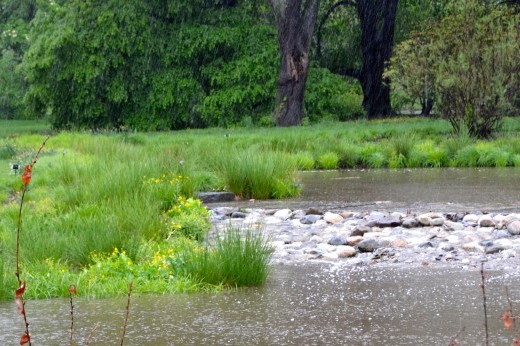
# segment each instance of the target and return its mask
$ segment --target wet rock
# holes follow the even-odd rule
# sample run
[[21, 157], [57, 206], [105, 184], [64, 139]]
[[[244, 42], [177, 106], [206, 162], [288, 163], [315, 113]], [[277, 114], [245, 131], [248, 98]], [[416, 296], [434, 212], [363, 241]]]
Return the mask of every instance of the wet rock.
[[468, 214], [464, 216], [462, 221], [466, 224], [468, 225], [475, 226], [478, 224], [479, 216], [474, 214]]
[[227, 202], [234, 201], [235, 199], [235, 195], [231, 192], [198, 192], [197, 197], [204, 203], [208, 203]]
[[346, 242], [347, 245], [354, 246], [356, 245], [364, 239], [363, 236], [349, 236], [351, 237], [347, 237]]
[[485, 253], [488, 254], [492, 254], [507, 250], [512, 248], [512, 243], [510, 240], [506, 239], [497, 239], [499, 240], [489, 242], [485, 248]]
[[213, 213], [219, 215], [223, 215], [228, 216], [232, 214], [233, 212], [238, 211], [238, 208], [226, 207], [219, 207], [211, 209]]
[[433, 248], [434, 246], [432, 242], [428, 241], [423, 243], [422, 243], [417, 246], [420, 248]]
[[337, 253], [339, 258], [345, 258], [354, 257], [357, 253], [356, 249], [354, 247], [350, 246], [339, 246], [337, 249]]
[[339, 214], [345, 219], [348, 219], [354, 217], [355, 213], [354, 212], [344, 211]]
[[481, 227], [493, 227], [493, 229], [496, 225], [495, 221], [493, 219], [490, 215], [486, 214], [486, 215], [481, 216], [479, 220], [478, 221], [478, 226]]
[[301, 218], [300, 221], [303, 224], [313, 224], [315, 223], [323, 217], [320, 215], [312, 214], [308, 214]]
[[323, 215], [323, 211], [317, 208], [312, 207], [308, 209], [307, 208], [306, 214], [309, 215]]
[[520, 235], [520, 221], [516, 220], [518, 221], [512, 221], [512, 222], [508, 224], [507, 229], [510, 235]]
[[506, 230], [501, 229], [496, 232], [495, 237], [499, 239], [502, 238], [508, 238], [510, 235], [510, 233]]
[[432, 218], [430, 222], [431, 226], [441, 226], [443, 225], [445, 221], [444, 218]]
[[372, 230], [372, 228], [368, 226], [364, 225], [359, 225], [355, 227], [351, 234], [353, 236], [363, 236], [365, 233], [373, 231]]
[[368, 238], [370, 239], [365, 239], [363, 240], [359, 243], [357, 245], [358, 250], [362, 252], [372, 252], [381, 247], [380, 241], [374, 238]]
[[425, 214], [423, 214], [418, 216], [417, 217], [416, 219], [419, 224], [423, 226], [431, 226], [431, 222], [432, 218]]
[[290, 218], [292, 213], [293, 212], [289, 209], [283, 209], [276, 211], [273, 216], [277, 218], [282, 220], [286, 220]]
[[459, 222], [455, 222], [447, 220], [447, 221], [444, 222], [444, 226], [446, 230], [451, 231], [459, 231], [464, 229], [464, 225], [463, 224]]
[[409, 228], [415, 228], [419, 226], [419, 224], [417, 220], [413, 217], [406, 217], [402, 222], [402, 227]]
[[343, 221], [344, 220], [342, 216], [338, 214], [329, 212], [327, 212], [323, 215], [323, 219], [327, 222], [333, 224], [339, 223]]
[[328, 244], [333, 245], [343, 245], [347, 244], [347, 237], [343, 235], [334, 235], [328, 242]]
[[232, 212], [230, 216], [232, 217], [230, 218], [238, 218], [245, 219], [247, 215], [246, 213], [238, 211], [233, 211], [235, 212]]
[[401, 225], [401, 221], [399, 219], [395, 218], [388, 218], [384, 217], [386, 218], [382, 218], [375, 220], [375, 226], [378, 227], [383, 228], [392, 227], [396, 227]]

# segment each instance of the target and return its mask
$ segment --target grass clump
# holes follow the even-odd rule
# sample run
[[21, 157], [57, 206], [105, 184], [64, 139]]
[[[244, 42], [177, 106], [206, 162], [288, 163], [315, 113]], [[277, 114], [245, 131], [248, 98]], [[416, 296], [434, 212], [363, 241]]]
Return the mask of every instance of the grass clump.
[[334, 152], [327, 152], [319, 156], [317, 160], [319, 168], [329, 170], [340, 168], [339, 167], [340, 158], [338, 154]]
[[253, 286], [259, 286], [263, 284], [267, 278], [270, 260], [272, 251], [267, 240], [260, 232], [249, 229], [242, 229], [234, 227], [228, 227], [222, 237], [217, 237], [214, 245], [205, 251], [195, 252], [186, 267], [186, 273], [201, 282], [214, 285], [220, 283], [230, 287]]

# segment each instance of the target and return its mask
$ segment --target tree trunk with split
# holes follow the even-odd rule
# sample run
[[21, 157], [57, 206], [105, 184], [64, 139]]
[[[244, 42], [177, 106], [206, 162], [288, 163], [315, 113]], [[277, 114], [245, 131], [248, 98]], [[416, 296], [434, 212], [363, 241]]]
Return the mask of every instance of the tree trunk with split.
[[309, 52], [310, 42], [314, 26], [316, 22], [319, 5], [319, 0], [270, 0], [270, 4], [276, 19], [277, 25], [280, 56], [280, 68], [277, 85], [277, 94], [274, 115], [277, 126], [289, 126], [300, 125], [304, 116], [303, 105], [305, 88], [309, 67]]

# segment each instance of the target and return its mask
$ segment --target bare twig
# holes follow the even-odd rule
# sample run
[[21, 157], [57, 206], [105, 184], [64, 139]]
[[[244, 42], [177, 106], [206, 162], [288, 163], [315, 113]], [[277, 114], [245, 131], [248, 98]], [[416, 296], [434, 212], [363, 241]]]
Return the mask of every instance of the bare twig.
[[457, 334], [453, 337], [448, 345], [449, 346], [456, 346], [460, 345], [460, 337], [464, 331], [465, 330], [465, 326], [463, 326]]
[[77, 293], [75, 285], [70, 285], [69, 289], [70, 303], [70, 315], [71, 319], [70, 330], [70, 334], [69, 345], [72, 346], [73, 344], [74, 324], [74, 313], [73, 296]]
[[124, 342], [125, 334], [126, 334], [126, 330], [128, 323], [130, 308], [131, 298], [133, 283], [134, 282], [130, 281], [128, 287], [130, 288], [128, 289], [127, 302], [125, 316], [125, 318], [123, 326], [123, 331], [120, 345], [123, 346]]
[[94, 333], [98, 327], [100, 323], [101, 322], [97, 322], [94, 326], [90, 331], [86, 339], [85, 344], [85, 345], [89, 345], [93, 336]]
[[483, 298], [484, 319], [485, 335], [485, 346], [489, 345], [488, 321], [487, 314], [487, 300], [485, 288], [485, 281], [484, 266], [484, 262], [481, 262], [481, 271], [480, 269], [481, 277], [481, 284], [480, 286], [482, 290]]

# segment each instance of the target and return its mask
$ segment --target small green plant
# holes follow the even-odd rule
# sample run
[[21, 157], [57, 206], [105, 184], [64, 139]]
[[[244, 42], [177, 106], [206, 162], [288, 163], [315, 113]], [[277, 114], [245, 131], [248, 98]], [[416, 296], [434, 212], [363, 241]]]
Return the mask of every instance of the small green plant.
[[187, 274], [192, 276], [203, 282], [214, 285], [223, 284], [230, 287], [255, 286], [259, 286], [263, 284], [267, 278], [272, 250], [269, 245], [268, 240], [261, 232], [248, 229], [242, 229], [234, 227], [228, 227], [222, 237], [217, 237], [215, 244], [209, 247], [204, 251], [194, 252], [190, 260], [185, 269]]
[[209, 214], [207, 210], [199, 199], [187, 198], [181, 195], [177, 197], [175, 204], [170, 209], [165, 212], [165, 222], [169, 233], [169, 237], [181, 236], [185, 236], [198, 241], [202, 241], [210, 227]]
[[340, 166], [339, 165], [340, 158], [338, 154], [334, 152], [328, 152], [318, 156], [318, 157], [317, 161], [320, 168], [325, 169], [336, 169]]
[[294, 159], [296, 162], [296, 167], [300, 170], [311, 170], [313, 169], [315, 164], [313, 156], [310, 152], [304, 151], [305, 152], [301, 152], [294, 155]]

